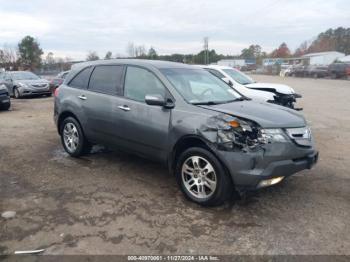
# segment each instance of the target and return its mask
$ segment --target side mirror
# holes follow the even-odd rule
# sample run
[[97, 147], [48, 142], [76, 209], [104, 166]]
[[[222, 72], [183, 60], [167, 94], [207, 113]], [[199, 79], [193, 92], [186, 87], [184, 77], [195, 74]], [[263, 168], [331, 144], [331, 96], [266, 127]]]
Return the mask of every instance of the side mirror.
[[174, 103], [170, 99], [166, 100], [162, 95], [156, 94], [154, 95], [147, 95], [145, 96], [145, 100], [146, 104], [156, 106], [162, 106], [166, 108], [172, 108], [174, 107]]

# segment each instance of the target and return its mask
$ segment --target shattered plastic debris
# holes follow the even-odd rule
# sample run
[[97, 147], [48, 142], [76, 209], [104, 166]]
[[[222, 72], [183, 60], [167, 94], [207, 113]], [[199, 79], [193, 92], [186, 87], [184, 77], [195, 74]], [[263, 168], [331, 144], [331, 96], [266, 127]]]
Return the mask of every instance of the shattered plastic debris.
[[37, 254], [45, 251], [45, 249], [40, 249], [36, 250], [32, 250], [20, 251], [15, 251], [14, 254]]
[[6, 211], [2, 213], [1, 216], [2, 217], [5, 219], [10, 219], [15, 217], [16, 213], [15, 211]]
[[[219, 114], [208, 119], [206, 124], [201, 126], [199, 133], [208, 140], [212, 143], [225, 149], [230, 150], [237, 148], [247, 151], [254, 148], [254, 147], [259, 144], [255, 144], [253, 140], [248, 137], [249, 134], [253, 134], [252, 130], [249, 125], [246, 121], [239, 120], [235, 117], [224, 114]], [[228, 124], [232, 121], [237, 121], [241, 123], [240, 127], [235, 128]], [[248, 145], [248, 140], [254, 144], [252, 145]]]

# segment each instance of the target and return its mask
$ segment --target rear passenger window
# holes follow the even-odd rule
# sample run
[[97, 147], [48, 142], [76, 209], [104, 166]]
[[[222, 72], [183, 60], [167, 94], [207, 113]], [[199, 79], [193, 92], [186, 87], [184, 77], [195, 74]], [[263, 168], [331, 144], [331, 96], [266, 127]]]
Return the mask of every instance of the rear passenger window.
[[146, 95], [154, 95], [158, 94], [164, 97], [166, 93], [165, 88], [158, 78], [154, 74], [147, 70], [141, 68], [129, 66], [127, 69], [127, 71], [125, 79], [124, 96], [133, 100], [144, 102]]
[[70, 81], [69, 86], [72, 87], [80, 89], [86, 89], [88, 84], [88, 83], [92, 68], [90, 67], [88, 67], [84, 69], [73, 78], [74, 79]]
[[122, 88], [122, 83], [123, 71], [124, 67], [117, 65], [108, 65], [104, 66], [96, 66], [91, 76], [89, 86], [89, 90], [101, 93], [112, 95], [120, 95]]

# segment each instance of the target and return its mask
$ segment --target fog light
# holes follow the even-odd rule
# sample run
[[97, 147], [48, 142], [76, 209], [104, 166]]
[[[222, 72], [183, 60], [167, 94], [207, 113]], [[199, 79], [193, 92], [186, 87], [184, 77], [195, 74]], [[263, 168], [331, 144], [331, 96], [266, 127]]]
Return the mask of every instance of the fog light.
[[258, 188], [265, 187], [269, 186], [274, 185], [280, 182], [285, 178], [283, 177], [278, 177], [274, 178], [265, 180], [263, 180], [258, 184]]

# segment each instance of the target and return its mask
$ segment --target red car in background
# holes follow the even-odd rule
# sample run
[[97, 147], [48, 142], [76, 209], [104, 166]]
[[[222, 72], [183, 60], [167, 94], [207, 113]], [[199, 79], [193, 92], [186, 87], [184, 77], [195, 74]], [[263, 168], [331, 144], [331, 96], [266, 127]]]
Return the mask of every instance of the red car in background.
[[55, 90], [55, 89], [61, 85], [66, 77], [70, 71], [66, 71], [59, 73], [57, 76], [50, 81], [50, 89], [53, 94]]

